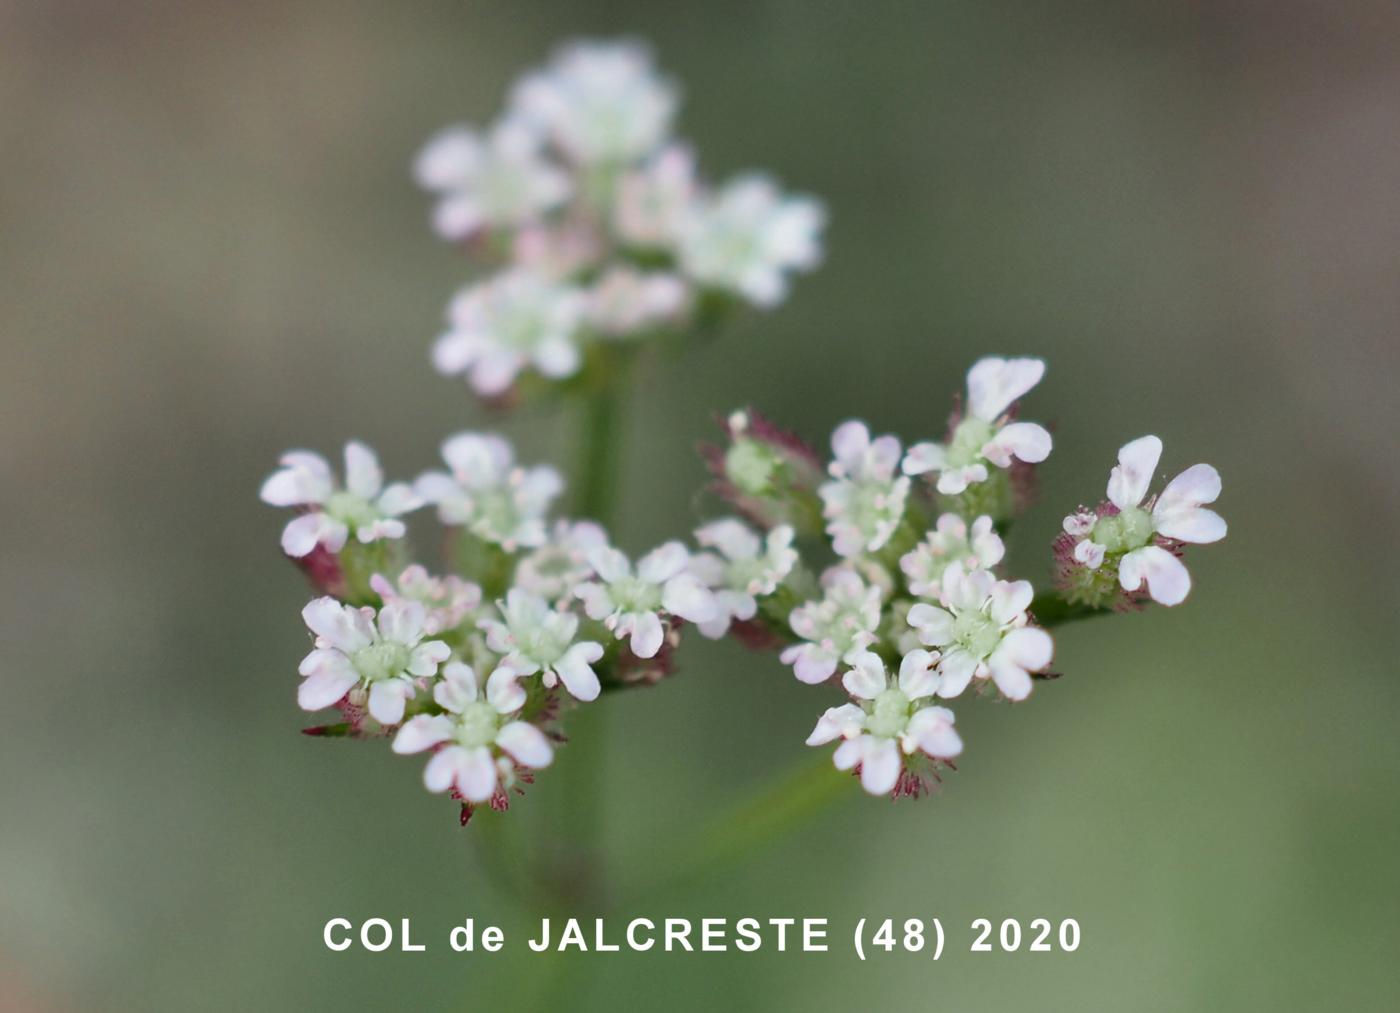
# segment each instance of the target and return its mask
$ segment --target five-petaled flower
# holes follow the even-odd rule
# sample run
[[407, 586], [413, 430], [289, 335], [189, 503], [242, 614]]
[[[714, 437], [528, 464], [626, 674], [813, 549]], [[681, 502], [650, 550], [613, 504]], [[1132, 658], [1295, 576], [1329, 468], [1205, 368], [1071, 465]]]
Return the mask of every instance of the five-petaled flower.
[[544, 544], [547, 537], [545, 517], [552, 501], [563, 489], [563, 480], [555, 469], [544, 465], [527, 468], [516, 465], [512, 446], [505, 439], [493, 434], [459, 433], [444, 441], [440, 452], [451, 473], [429, 471], [418, 478], [414, 487], [423, 500], [436, 505], [439, 518], [445, 525], [462, 527], [476, 537], [512, 551], [519, 547], [533, 548]]
[[353, 440], [345, 446], [345, 487], [338, 487], [332, 469], [323, 457], [307, 450], [290, 451], [281, 458], [281, 468], [265, 480], [259, 496], [271, 506], [301, 508], [304, 512], [286, 524], [280, 541], [285, 554], [297, 558], [308, 556], [318, 545], [333, 553], [341, 551], [351, 534], [361, 543], [401, 538], [406, 530], [400, 516], [421, 506], [423, 501], [409, 485], [398, 482], [385, 487], [378, 459], [368, 446]]
[[772, 594], [798, 563], [798, 553], [792, 546], [795, 532], [790, 525], [778, 525], [762, 537], [737, 518], [725, 518], [705, 524], [695, 532], [697, 544], [712, 551], [698, 553], [691, 560], [690, 568], [713, 593], [717, 608], [713, 618], [697, 624], [701, 634], [710, 638], [723, 637], [734, 620], [745, 621], [753, 619], [758, 609], [758, 599]]
[[937, 487], [941, 494], [956, 495], [989, 477], [988, 463], [1005, 470], [1014, 459], [1033, 464], [1047, 459], [1053, 445], [1050, 435], [1040, 424], [1008, 421], [1007, 410], [1038, 383], [1044, 375], [1044, 361], [1032, 358], [1005, 359], [987, 356], [973, 365], [967, 376], [968, 395], [966, 410], [947, 443], [924, 442], [910, 447], [903, 463], [903, 471], [910, 476], [938, 472]]
[[1024, 700], [1032, 689], [1031, 673], [1045, 669], [1053, 655], [1053, 641], [1047, 631], [1030, 625], [1027, 611], [1034, 594], [1028, 581], [1003, 581], [984, 570], [964, 571], [960, 563], [950, 564], [942, 580], [942, 607], [921, 601], [908, 611], [908, 624], [915, 629], [922, 644], [940, 649], [938, 696], [948, 698], [959, 696], [973, 679], [991, 679], [1004, 696], [1012, 700]]
[[591, 551], [588, 558], [598, 579], [580, 584], [575, 590], [589, 618], [602, 622], [619, 639], [630, 638], [631, 652], [639, 658], [653, 658], [661, 648], [665, 632], [662, 615], [674, 616], [696, 623], [707, 623], [716, 617], [718, 607], [712, 592], [689, 570], [690, 554], [681, 542], [671, 541], [638, 559], [635, 570], [624, 553], [607, 545]]
[[370, 579], [370, 586], [385, 604], [395, 601], [416, 601], [424, 606], [426, 612], [423, 629], [426, 636], [435, 636], [457, 629], [481, 603], [482, 593], [479, 586], [454, 575], [432, 576], [422, 565], [412, 564], [403, 570], [395, 580], [390, 580], [381, 574], [375, 574]]
[[376, 615], [374, 608], [345, 606], [331, 597], [319, 597], [306, 605], [302, 614], [307, 627], [316, 635], [315, 646], [298, 667], [303, 680], [298, 689], [298, 703], [304, 710], [315, 711], [335, 704], [352, 691], [365, 693], [369, 714], [382, 725], [395, 725], [403, 719], [406, 700], [415, 696], [419, 681], [433, 676], [450, 655], [450, 648], [440, 640], [423, 640], [426, 610], [420, 602], [399, 599], [383, 606]]
[[1204, 506], [1215, 501], [1221, 492], [1221, 479], [1215, 468], [1207, 464], [1195, 464], [1170, 481], [1154, 502], [1143, 503], [1163, 450], [1160, 438], [1149, 434], [1124, 445], [1118, 453], [1118, 465], [1112, 469], [1107, 488], [1109, 507], [1095, 512], [1082, 511], [1064, 519], [1064, 531], [1079, 538], [1073, 549], [1073, 560], [1093, 571], [1109, 561], [1115, 564], [1122, 589], [1134, 593], [1146, 583], [1148, 594], [1158, 603], [1170, 606], [1182, 602], [1192, 586], [1189, 573], [1178, 557], [1161, 543], [1165, 540], [1206, 545], [1226, 537], [1227, 524], [1218, 514]]
[[442, 792], [454, 787], [467, 802], [478, 804], [489, 801], [499, 788], [508, 788], [513, 781], [515, 764], [536, 769], [547, 767], [553, 759], [553, 748], [545, 735], [536, 726], [514, 717], [526, 703], [527, 695], [509, 666], [494, 669], [482, 693], [474, 670], [462, 662], [447, 664], [433, 692], [436, 703], [449, 713], [435, 715], [419, 714], [401, 726], [392, 744], [393, 751], [402, 755], [437, 749], [424, 770], [424, 783], [431, 792]]
[[941, 597], [943, 575], [951, 563], [960, 562], [966, 570], [990, 569], [1004, 558], [1005, 545], [995, 530], [992, 518], [984, 514], [976, 519], [970, 527], [963, 518], [953, 513], [944, 513], [937, 519], [935, 530], [927, 532], [924, 540], [900, 559], [900, 567], [906, 578], [909, 592], [918, 597], [936, 600]]
[[827, 709], [806, 741], [809, 746], [820, 746], [841, 738], [833, 760], [838, 770], [851, 770], [859, 765], [862, 787], [872, 795], [886, 795], [894, 789], [904, 765], [904, 756], [920, 752], [936, 760], [950, 760], [961, 754], [964, 745], [955, 728], [953, 711], [931, 703], [941, 678], [931, 668], [937, 656], [919, 649], [903, 656], [897, 679], [892, 685], [881, 658], [869, 651], [856, 654], [841, 682], [856, 702]]
[[575, 641], [579, 624], [578, 615], [551, 608], [546, 600], [521, 588], [512, 588], [497, 606], [501, 618], [485, 618], [477, 624], [486, 632], [488, 648], [504, 656], [503, 664], [522, 677], [539, 673], [545, 686], [550, 689], [560, 683], [578, 700], [586, 702], [597, 698], [601, 690], [599, 679], [591, 665], [603, 657], [603, 645], [593, 641]]
[[823, 502], [828, 532], [838, 555], [848, 557], [876, 551], [885, 545], [897, 529], [904, 514], [911, 479], [898, 474], [902, 447], [897, 437], [886, 435], [873, 440], [864, 422], [848, 421], [834, 430], [831, 443], [835, 458], [827, 469], [832, 478], [817, 490]]
[[789, 618], [790, 628], [804, 642], [787, 647], [780, 656], [782, 663], [792, 665], [797, 678], [804, 683], [813, 684], [824, 682], [834, 674], [839, 662], [851, 663], [851, 659], [874, 643], [881, 617], [882, 593], [879, 587], [867, 583], [858, 572], [846, 566], [836, 566], [827, 570], [821, 577], [823, 597], [795, 608]]

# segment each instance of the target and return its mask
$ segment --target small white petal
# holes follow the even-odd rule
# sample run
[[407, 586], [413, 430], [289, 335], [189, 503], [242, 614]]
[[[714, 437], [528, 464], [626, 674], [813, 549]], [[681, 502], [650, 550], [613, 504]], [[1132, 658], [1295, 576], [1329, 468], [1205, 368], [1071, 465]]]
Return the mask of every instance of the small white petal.
[[956, 648], [942, 655], [938, 667], [940, 678], [937, 695], [943, 698], [952, 698], [958, 696], [967, 688], [979, 665], [979, 660], [960, 648]]
[[1048, 457], [1052, 448], [1052, 438], [1046, 429], [1036, 423], [1018, 422], [1005, 425], [982, 449], [982, 455], [1001, 467], [1009, 467], [1013, 458], [1029, 463], [1039, 463]]
[[915, 650], [906, 654], [901, 661], [898, 680], [899, 689], [912, 700], [934, 695], [940, 678], [933, 669], [934, 657], [929, 651]]
[[428, 790], [435, 793], [447, 791], [459, 778], [459, 771], [465, 763], [468, 753], [463, 747], [454, 745], [440, 750], [429, 760], [424, 771], [424, 783]]
[[706, 622], [714, 618], [719, 610], [713, 594], [693, 575], [683, 573], [666, 581], [663, 591], [663, 606], [666, 611], [692, 622]]
[[294, 518], [285, 526], [281, 536], [281, 547], [288, 556], [295, 558], [301, 558], [311, 553], [321, 541], [331, 524], [327, 515], [319, 511], [313, 511]]
[[902, 464], [902, 469], [905, 475], [915, 476], [934, 471], [942, 470], [946, 462], [945, 448], [940, 444], [929, 442], [922, 442], [909, 447]]
[[553, 759], [553, 750], [547, 738], [536, 726], [520, 721], [507, 723], [497, 734], [496, 741], [498, 746], [523, 765], [535, 769], [540, 769], [548, 766]]
[[298, 704], [303, 710], [312, 711], [319, 710], [332, 705], [339, 701], [357, 682], [357, 677], [353, 670], [327, 668], [315, 672], [304, 679], [298, 687]]
[[875, 653], [866, 651], [857, 655], [852, 662], [852, 668], [842, 677], [842, 684], [851, 695], [861, 699], [872, 700], [887, 688], [887, 679], [883, 661]]
[[344, 454], [346, 470], [346, 490], [364, 500], [372, 500], [379, 496], [383, 483], [383, 476], [377, 457], [369, 447], [357, 441], [351, 441], [346, 444]]
[[861, 760], [861, 772], [860, 776], [862, 787], [871, 795], [883, 795], [889, 793], [896, 784], [903, 762], [896, 742], [892, 739], [877, 739], [868, 736], [863, 739], [864, 748]]
[[451, 719], [443, 715], [432, 715], [420, 714], [410, 719], [400, 728], [391, 745], [392, 751], [398, 754], [411, 754], [421, 752], [448, 740], [452, 737], [453, 727]]
[[597, 698], [601, 691], [600, 681], [590, 665], [603, 657], [602, 645], [589, 641], [572, 646], [552, 667], [573, 697], [586, 703]]
[[955, 620], [953, 615], [944, 609], [927, 603], [918, 603], [909, 610], [907, 620], [909, 625], [917, 631], [921, 643], [932, 646], [944, 646], [952, 641]]
[[1161, 455], [1162, 443], [1156, 436], [1148, 435], [1132, 441], [1122, 447], [1118, 455], [1118, 465], [1112, 469], [1107, 488], [1108, 499], [1121, 510], [1137, 506], [1145, 496]]
[[1043, 360], [1032, 358], [1005, 359], [996, 357], [988, 357], [980, 360], [970, 368], [967, 378], [969, 415], [987, 422], [992, 422], [1017, 400], [1037, 385], [1044, 375], [1045, 367]]
[[499, 714], [508, 714], [516, 712], [526, 703], [527, 693], [520, 684], [514, 670], [501, 665], [495, 669], [488, 680], [486, 690], [486, 699]]
[[409, 683], [399, 679], [376, 680], [370, 687], [368, 705], [369, 712], [374, 719], [384, 725], [394, 725], [402, 721], [405, 708], [405, 698], [411, 690]]
[[484, 746], [466, 750], [457, 771], [457, 787], [466, 800], [473, 803], [483, 803], [488, 801], [495, 792], [497, 784], [497, 775], [496, 766], [490, 749]]
[[861, 761], [863, 753], [861, 738], [851, 738], [844, 741], [838, 746], [833, 755], [833, 762], [838, 770], [850, 770]]
[[954, 716], [950, 710], [940, 707], [927, 707], [915, 713], [910, 719], [906, 734], [915, 741], [920, 749], [928, 755], [941, 759], [953, 759], [963, 752], [963, 742], [953, 726]]
[[423, 626], [426, 620], [426, 608], [420, 601], [400, 598], [387, 603], [379, 612], [377, 624], [382, 636], [387, 640], [406, 645], [415, 644], [421, 638]]
[[826, 710], [805, 742], [810, 746], [819, 746], [843, 737], [848, 737], [857, 733], [863, 726], [865, 719], [865, 711], [856, 704], [849, 703]]
[[643, 581], [653, 584], [661, 584], [681, 573], [686, 567], [689, 561], [689, 552], [680, 541], [670, 541], [642, 556], [637, 565], [637, 576]]
[[1028, 608], [1034, 597], [1032, 585], [1026, 580], [1017, 581], [997, 581], [991, 591], [989, 610], [991, 616], [999, 624], [1004, 626], [1010, 624]]
[[373, 633], [368, 617], [357, 609], [343, 605], [333, 597], [323, 596], [308, 603], [302, 610], [302, 617], [308, 628], [329, 645], [348, 655], [368, 646], [373, 642]]
[[1160, 604], [1168, 606], [1179, 604], [1188, 595], [1191, 585], [1190, 575], [1185, 566], [1171, 553], [1159, 546], [1149, 545], [1126, 554], [1120, 562], [1119, 573], [1120, 583], [1125, 590], [1135, 591], [1146, 581], [1150, 596]]
[[649, 659], [656, 655], [664, 641], [664, 628], [659, 618], [655, 613], [648, 612], [633, 615], [630, 645], [633, 654], [638, 658]]

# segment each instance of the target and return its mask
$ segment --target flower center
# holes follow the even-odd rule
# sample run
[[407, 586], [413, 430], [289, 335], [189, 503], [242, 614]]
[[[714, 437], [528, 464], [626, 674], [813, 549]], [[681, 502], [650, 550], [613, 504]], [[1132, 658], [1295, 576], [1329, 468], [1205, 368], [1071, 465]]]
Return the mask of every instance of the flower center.
[[484, 536], [503, 538], [513, 532], [517, 526], [518, 514], [514, 500], [509, 491], [505, 488], [495, 487], [472, 493], [472, 506], [475, 517], [475, 529]]
[[768, 490], [778, 463], [775, 455], [758, 441], [740, 438], [736, 440], [726, 453], [724, 463], [726, 477], [741, 491], [751, 495], [760, 495]]
[[481, 701], [477, 701], [467, 705], [457, 719], [456, 741], [464, 747], [473, 748], [491, 744], [495, 739], [499, 724], [499, 716], [491, 704]]
[[910, 701], [907, 695], [897, 688], [891, 687], [881, 692], [875, 699], [867, 727], [868, 731], [874, 735], [887, 738], [893, 737], [904, 731], [907, 725], [910, 706]]
[[958, 468], [969, 466], [982, 459], [982, 449], [995, 433], [994, 427], [989, 423], [969, 415], [958, 424], [946, 449], [946, 458], [948, 465]]
[[1150, 513], [1140, 507], [1129, 507], [1117, 514], [1102, 517], [1097, 520], [1089, 536], [1092, 541], [1104, 546], [1106, 553], [1126, 552], [1150, 544], [1154, 532]]
[[343, 490], [332, 493], [324, 504], [325, 512], [348, 527], [355, 529], [372, 524], [377, 518], [377, 512], [368, 501], [352, 493]]
[[366, 681], [370, 682], [397, 677], [407, 669], [410, 651], [404, 645], [387, 641], [381, 641], [357, 651], [352, 660], [355, 668]]
[[658, 610], [662, 603], [662, 593], [658, 586], [628, 574], [609, 585], [609, 593], [618, 609], [623, 612], [645, 612]]
[[985, 658], [994, 650], [1001, 640], [1001, 630], [998, 624], [983, 612], [977, 611], [969, 611], [959, 614], [955, 619], [953, 631], [954, 640], [971, 655], [979, 659]]

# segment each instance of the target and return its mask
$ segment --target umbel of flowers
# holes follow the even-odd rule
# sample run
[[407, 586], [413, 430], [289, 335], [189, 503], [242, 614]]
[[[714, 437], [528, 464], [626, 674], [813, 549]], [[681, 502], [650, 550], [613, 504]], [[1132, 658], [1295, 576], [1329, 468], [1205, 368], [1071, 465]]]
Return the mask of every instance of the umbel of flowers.
[[448, 307], [446, 328], [433, 348], [433, 364], [443, 374], [463, 376], [476, 394], [497, 399], [529, 379], [568, 380], [610, 349], [710, 326], [734, 303], [773, 308], [785, 298], [791, 274], [817, 265], [825, 213], [815, 198], [787, 194], [766, 174], [747, 171], [718, 186], [701, 177], [694, 149], [674, 135], [679, 88], [654, 68], [650, 52], [640, 43], [580, 41], [561, 46], [547, 66], [527, 73], [515, 85], [496, 121], [483, 127], [460, 125], [444, 129], [420, 152], [415, 171], [418, 183], [437, 198], [431, 219], [438, 235], [463, 247], [479, 270], [476, 278], [457, 293]]
[[[1010, 569], [1007, 526], [1028, 504], [1054, 444], [1048, 430], [1021, 417], [1021, 404], [1046, 374], [1041, 359], [984, 357], [971, 366], [946, 428], [911, 446], [856, 419], [835, 426], [828, 459], [752, 410], [726, 416], [721, 444], [701, 449], [725, 513], [640, 554], [614, 543], [597, 491], [622, 430], [607, 426], [617, 389], [616, 343], [706, 327], [717, 304], [739, 300], [770, 307], [784, 296], [788, 273], [816, 263], [822, 212], [811, 199], [785, 197], [766, 178], [748, 176], [716, 189], [699, 182], [690, 152], [670, 137], [678, 94], [637, 44], [574, 43], [517, 85], [501, 120], [481, 131], [457, 127], [433, 140], [419, 158], [418, 179], [437, 194], [436, 231], [461, 244], [488, 273], [454, 299], [450, 328], [433, 351], [440, 371], [465, 374], [477, 393], [497, 398], [532, 378], [565, 379], [587, 368], [584, 460], [574, 479], [585, 488], [574, 518], [556, 509], [567, 483], [552, 465], [520, 463], [511, 442], [495, 432], [460, 432], [441, 442], [441, 464], [409, 481], [387, 481], [375, 452], [360, 441], [346, 444], [341, 469], [311, 450], [288, 451], [260, 490], [266, 504], [295, 511], [282, 529], [281, 550], [304, 571], [315, 593], [301, 613], [310, 641], [295, 699], [306, 712], [338, 711], [340, 719], [305, 730], [314, 735], [388, 740], [393, 753], [422, 756], [424, 785], [459, 801], [464, 823], [480, 805], [503, 811], [543, 768], [570, 761], [565, 734], [571, 713], [623, 688], [649, 686], [674, 673], [688, 637], [725, 638], [776, 654], [776, 669], [829, 693], [807, 744], [834, 747], [834, 763], [874, 796], [913, 797], [925, 793], [965, 750], [952, 707], [973, 696], [1025, 702], [1055, 658], [1050, 626], [1081, 615], [1180, 603], [1191, 588], [1184, 547], [1223, 538], [1226, 524], [1212, 509], [1221, 481], [1210, 465], [1194, 464], [1152, 495], [1162, 442], [1150, 435], [1124, 445], [1100, 506], [1072, 511], [1052, 548], [1056, 590], [1040, 593]], [[418, 562], [410, 549], [408, 521], [431, 512], [441, 530], [423, 542], [446, 550]]]

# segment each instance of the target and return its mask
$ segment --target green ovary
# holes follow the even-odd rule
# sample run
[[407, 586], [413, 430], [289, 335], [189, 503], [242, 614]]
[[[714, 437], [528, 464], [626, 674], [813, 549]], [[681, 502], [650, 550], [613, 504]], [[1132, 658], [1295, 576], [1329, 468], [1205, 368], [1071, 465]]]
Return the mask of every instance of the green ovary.
[[489, 703], [478, 701], [467, 705], [458, 718], [456, 741], [466, 748], [474, 748], [491, 744], [495, 739], [498, 728], [499, 717], [495, 710]]
[[758, 441], [740, 438], [726, 452], [724, 464], [726, 476], [741, 491], [751, 495], [760, 495], [768, 490], [778, 463], [773, 453]]
[[371, 504], [364, 499], [346, 491], [339, 491], [332, 494], [325, 503], [325, 512], [351, 529], [356, 530], [363, 526], [367, 526], [377, 520], [378, 516]]
[[1154, 533], [1150, 514], [1139, 507], [1130, 507], [1115, 515], [1102, 517], [1096, 522], [1089, 536], [1092, 541], [1103, 546], [1107, 554], [1121, 553], [1145, 546], [1151, 542]]
[[353, 663], [356, 669], [366, 681], [370, 682], [399, 676], [406, 670], [409, 660], [409, 650], [401, 644], [389, 642], [379, 642], [362, 649], [354, 654]]
[[982, 612], [964, 612], [955, 619], [953, 633], [954, 641], [971, 655], [979, 659], [986, 658], [994, 650], [1001, 640], [1001, 630], [998, 624]]
[[610, 585], [609, 593], [616, 607], [623, 612], [643, 612], [660, 610], [662, 602], [661, 590], [656, 585], [646, 582], [634, 576], [626, 576]]
[[995, 433], [993, 426], [988, 423], [973, 417], [968, 417], [959, 423], [946, 449], [947, 462], [952, 467], [962, 467], [973, 464], [982, 459], [982, 449]]

